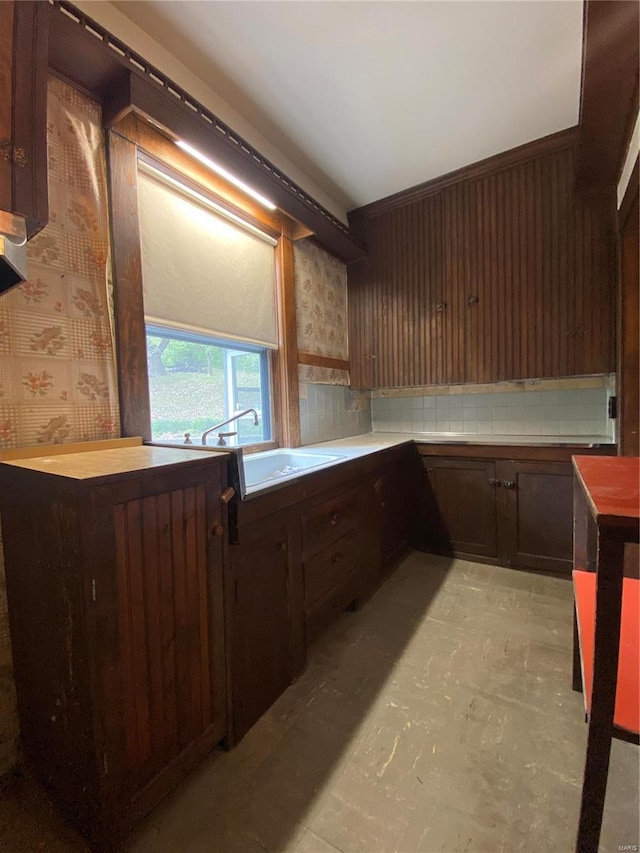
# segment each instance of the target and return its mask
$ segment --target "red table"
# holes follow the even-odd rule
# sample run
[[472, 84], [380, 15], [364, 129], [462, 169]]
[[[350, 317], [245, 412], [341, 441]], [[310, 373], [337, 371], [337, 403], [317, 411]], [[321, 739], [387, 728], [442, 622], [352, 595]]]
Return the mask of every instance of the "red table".
[[639, 542], [640, 520], [640, 460], [635, 457], [574, 457], [574, 587], [576, 603], [576, 622], [580, 653], [574, 640], [574, 688], [583, 683], [589, 727], [579, 826], [576, 849], [580, 853], [597, 853], [607, 781], [611, 741], [613, 735], [637, 742], [640, 711], [638, 617], [640, 598], [640, 581], [635, 577], [623, 578], [626, 546]]

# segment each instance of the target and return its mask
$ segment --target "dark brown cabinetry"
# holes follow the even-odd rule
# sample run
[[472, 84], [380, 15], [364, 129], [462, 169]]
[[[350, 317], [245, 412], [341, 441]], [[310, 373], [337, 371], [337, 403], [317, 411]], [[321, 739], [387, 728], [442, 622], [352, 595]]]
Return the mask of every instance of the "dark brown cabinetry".
[[428, 487], [425, 491], [425, 524], [432, 546], [441, 553], [474, 555], [495, 558], [497, 554], [497, 513], [495, 464], [491, 461], [471, 459], [433, 459], [424, 457], [423, 462], [427, 478]]
[[[47, 44], [49, 7], [47, 3], [24, 0], [17, 2], [0, 2], [0, 234], [19, 233], [21, 225], [25, 226], [25, 236], [30, 238], [46, 224], [48, 216], [47, 173]], [[0, 293], [19, 282], [20, 278], [14, 276], [0, 254]]]
[[[443, 554], [498, 563], [502, 565], [564, 573], [571, 572], [572, 542], [572, 481], [569, 451], [563, 451], [566, 461], [526, 459], [526, 449], [502, 448], [504, 458], [492, 459], [491, 448], [484, 448], [484, 458], [478, 456], [480, 448], [471, 457], [430, 455], [434, 449], [424, 445], [421, 451], [425, 477], [423, 485], [421, 520], [415, 543], [421, 548]], [[525, 459], [508, 459], [509, 450], [513, 456], [523, 452]]]
[[0, 468], [3, 530], [10, 620], [23, 742], [30, 761], [65, 812], [95, 844], [109, 846], [158, 801], [201, 756], [224, 737], [227, 731], [225, 657], [222, 590], [225, 511], [218, 497], [226, 483], [226, 459], [198, 453], [138, 446], [30, 459], [5, 464]]
[[575, 133], [568, 130], [351, 212], [349, 218], [355, 233], [366, 242], [370, 255], [348, 267], [351, 382], [358, 388], [386, 388], [602, 373], [614, 369], [615, 195], [611, 190], [598, 194], [574, 193]]
[[505, 461], [497, 464], [500, 487], [496, 490], [500, 514], [502, 541], [502, 552], [510, 565], [566, 573], [570, 573], [572, 566], [572, 537], [573, 533], [572, 514], [572, 475], [570, 463]]
[[343, 612], [363, 600], [380, 584], [384, 572], [407, 550], [416, 512], [415, 488], [419, 464], [413, 444], [360, 458], [307, 476], [281, 488], [241, 502], [238, 518], [238, 544], [228, 547], [228, 582], [225, 597], [231, 691], [230, 739], [237, 742], [303, 668], [307, 646]]
[[284, 515], [254, 524], [243, 531], [240, 544], [229, 547], [228, 590], [226, 604], [226, 619], [229, 650], [231, 685], [231, 713], [230, 741], [235, 742], [242, 737], [292, 681], [297, 672], [296, 657], [295, 615], [291, 612], [296, 600], [296, 573], [299, 569], [299, 533]]
[[364, 517], [362, 501], [362, 483], [358, 483], [346, 492], [341, 488], [311, 503], [302, 513], [303, 545], [303, 560], [306, 638], [309, 643], [341, 612], [356, 600], [361, 591], [364, 570], [368, 568], [364, 534]]
[[389, 567], [401, 557], [409, 546], [414, 532], [416, 512], [416, 501], [418, 478], [418, 463], [414, 446], [399, 449], [376, 474], [374, 480], [374, 491], [376, 498], [373, 503], [371, 519], [375, 525], [375, 536], [379, 539], [382, 570]]

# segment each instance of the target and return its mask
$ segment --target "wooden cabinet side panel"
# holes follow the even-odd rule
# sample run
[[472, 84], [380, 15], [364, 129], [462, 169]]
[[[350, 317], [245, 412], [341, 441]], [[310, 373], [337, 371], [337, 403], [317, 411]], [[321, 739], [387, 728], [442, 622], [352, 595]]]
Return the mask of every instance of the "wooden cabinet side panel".
[[14, 668], [23, 746], [40, 778], [69, 817], [82, 826], [100, 826], [97, 759], [95, 750], [94, 709], [91, 693], [90, 650], [86, 621], [87, 602], [80, 534], [83, 500], [56, 488], [50, 477], [7, 467], [0, 469], [0, 491], [6, 579]]
[[[210, 566], [208, 542], [208, 489], [219, 494], [219, 486], [203, 482], [166, 493], [153, 494], [113, 505], [112, 515], [119, 626], [117, 661], [120, 691], [116, 694], [124, 712], [124, 729], [116, 739], [123, 748], [124, 787], [131, 793], [141, 788], [203, 733], [214, 727], [220, 740], [225, 733], [224, 665], [220, 666], [221, 650], [214, 645], [223, 638], [220, 615], [211, 613], [211, 599], [221, 597], [221, 560]], [[219, 624], [213, 629], [212, 619], [216, 618]]]

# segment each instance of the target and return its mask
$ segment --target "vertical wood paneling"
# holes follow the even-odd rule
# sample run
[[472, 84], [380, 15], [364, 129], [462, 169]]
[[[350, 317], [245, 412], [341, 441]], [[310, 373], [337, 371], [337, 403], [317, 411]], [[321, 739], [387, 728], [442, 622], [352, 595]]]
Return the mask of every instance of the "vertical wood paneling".
[[[349, 267], [350, 353], [353, 384], [358, 387], [394, 387], [562, 376], [608, 372], [614, 370], [614, 200], [612, 190], [596, 195], [573, 194], [574, 150], [566, 146], [493, 173], [456, 182], [408, 203], [362, 216], [355, 225], [369, 247], [369, 260]], [[469, 304], [469, 297], [477, 297], [477, 304]]]
[[150, 755], [155, 766], [162, 767], [166, 761], [165, 753], [166, 735], [163, 708], [163, 667], [161, 610], [159, 580], [159, 557], [157, 537], [158, 530], [157, 519], [157, 496], [150, 496], [142, 499], [142, 522], [144, 563], [143, 572], [143, 581], [146, 610], [147, 662], [149, 685], [150, 706], [149, 713], [151, 750]]
[[[207, 510], [206, 485], [200, 484], [116, 505], [114, 515], [120, 622], [119, 626], [122, 685], [125, 694], [127, 759], [132, 778], [151, 777], [213, 723], [209, 604], [209, 582], [207, 555]], [[220, 707], [221, 697], [215, 696], [216, 704]]]

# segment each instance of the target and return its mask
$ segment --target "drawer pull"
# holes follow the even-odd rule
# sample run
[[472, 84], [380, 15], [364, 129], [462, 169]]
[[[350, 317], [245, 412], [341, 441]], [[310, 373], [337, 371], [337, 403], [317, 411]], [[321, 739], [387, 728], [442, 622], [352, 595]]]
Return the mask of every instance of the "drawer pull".
[[339, 563], [341, 559], [341, 553], [337, 553], [332, 556], [331, 560], [333, 564], [337, 564]]
[[213, 525], [210, 531], [210, 535], [213, 537], [221, 537], [224, 533], [224, 528], [222, 524]]
[[339, 517], [339, 516], [338, 512], [334, 512], [331, 516], [330, 518], [330, 522], [331, 526], [335, 527], [338, 521]]
[[222, 503], [227, 504], [232, 500], [236, 493], [234, 488], [228, 486], [220, 495], [220, 500]]
[[516, 483], [513, 481], [503, 481], [502, 486], [503, 484], [504, 488], [509, 489], [511, 490], [516, 488]]

